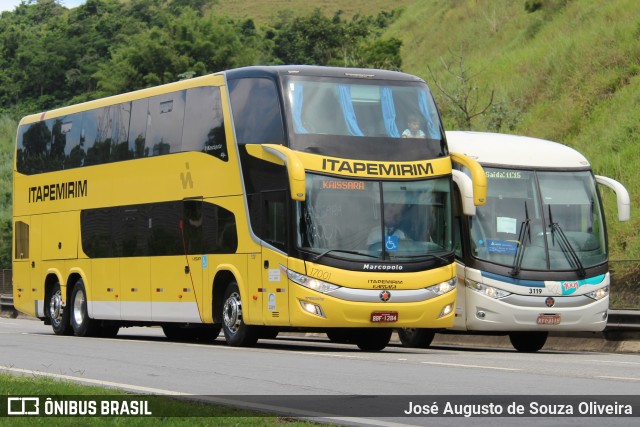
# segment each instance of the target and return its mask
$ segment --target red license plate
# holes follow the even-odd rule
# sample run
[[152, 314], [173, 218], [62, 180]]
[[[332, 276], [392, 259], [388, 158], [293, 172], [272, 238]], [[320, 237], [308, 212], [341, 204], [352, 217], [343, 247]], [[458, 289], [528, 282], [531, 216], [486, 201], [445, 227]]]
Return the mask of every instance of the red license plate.
[[372, 312], [371, 317], [371, 322], [377, 323], [382, 322], [397, 322], [398, 318], [398, 312]]
[[559, 315], [542, 315], [542, 314], [538, 316], [537, 320], [537, 324], [542, 325], [557, 325], [561, 323], [561, 316]]

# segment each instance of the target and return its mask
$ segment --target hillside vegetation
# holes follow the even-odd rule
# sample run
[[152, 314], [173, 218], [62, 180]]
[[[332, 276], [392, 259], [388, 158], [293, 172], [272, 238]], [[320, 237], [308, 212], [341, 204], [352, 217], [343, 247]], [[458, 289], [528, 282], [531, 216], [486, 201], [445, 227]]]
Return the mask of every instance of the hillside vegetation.
[[[397, 69], [420, 76], [432, 86], [447, 129], [467, 128], [526, 135], [562, 142], [575, 148], [589, 158], [596, 173], [622, 181], [632, 196], [632, 221], [618, 223], [613, 192], [601, 189], [606, 206], [610, 250], [614, 271], [614, 306], [640, 306], [636, 299], [640, 252], [638, 205], [640, 201], [640, 175], [635, 169], [640, 160], [640, 2], [633, 0], [430, 0], [389, 2], [376, 0], [326, 1], [311, 4], [298, 0], [136, 0], [87, 0], [86, 6], [68, 11], [50, 0], [43, 1], [0, 16], [0, 111], [8, 115], [0, 121], [0, 147], [9, 147], [15, 135], [15, 122], [21, 114], [235, 66], [294, 62], [381, 67]], [[0, 220], [4, 225], [9, 217], [6, 197], [0, 196]], [[459, 108], [468, 99], [466, 114]], [[3, 162], [0, 174], [9, 170]]]

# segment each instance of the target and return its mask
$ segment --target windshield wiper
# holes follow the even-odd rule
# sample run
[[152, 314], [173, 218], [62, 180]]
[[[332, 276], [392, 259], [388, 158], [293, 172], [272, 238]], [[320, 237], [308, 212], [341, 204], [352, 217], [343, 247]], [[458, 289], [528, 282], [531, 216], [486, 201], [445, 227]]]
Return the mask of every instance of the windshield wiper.
[[519, 275], [519, 274], [524, 256], [524, 252], [526, 248], [526, 237], [528, 237], [531, 242], [530, 225], [531, 221], [528, 212], [527, 201], [524, 202], [525, 207], [525, 211], [526, 219], [522, 222], [518, 239], [518, 244], [515, 256], [514, 257], [514, 262], [513, 267], [510, 273], [513, 277]]
[[555, 236], [558, 235], [558, 243], [569, 263], [572, 267], [578, 270], [578, 275], [582, 278], [586, 276], [586, 271], [575, 250], [567, 237], [558, 223], [554, 222], [552, 217], [551, 204], [548, 208], [549, 212], [549, 218], [552, 238], [552, 242], [555, 246]]
[[313, 262], [317, 262], [318, 260], [322, 258], [326, 255], [332, 252], [337, 252], [350, 254], [369, 257], [378, 259], [379, 257], [371, 254], [354, 251], [345, 250], [337, 249], [330, 249], [321, 253], [312, 259]]

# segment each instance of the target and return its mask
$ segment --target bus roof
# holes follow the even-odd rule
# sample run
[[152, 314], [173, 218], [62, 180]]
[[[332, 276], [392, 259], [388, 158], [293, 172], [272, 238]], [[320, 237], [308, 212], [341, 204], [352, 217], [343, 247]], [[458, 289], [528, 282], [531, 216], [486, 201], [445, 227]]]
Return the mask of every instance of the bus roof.
[[301, 65], [282, 65], [278, 66], [251, 66], [227, 70], [220, 73], [226, 75], [227, 79], [233, 79], [249, 77], [272, 77], [288, 75], [295, 75], [321, 77], [328, 77], [341, 78], [339, 77], [370, 79], [380, 79], [402, 81], [415, 81], [424, 82], [424, 80], [416, 76], [400, 72], [378, 69], [354, 68]]
[[563, 144], [531, 137], [493, 133], [462, 131], [447, 131], [446, 135], [448, 146], [450, 151], [464, 154], [473, 158], [483, 165], [548, 169], [557, 168], [567, 168], [586, 169], [591, 168], [588, 160], [576, 150]]

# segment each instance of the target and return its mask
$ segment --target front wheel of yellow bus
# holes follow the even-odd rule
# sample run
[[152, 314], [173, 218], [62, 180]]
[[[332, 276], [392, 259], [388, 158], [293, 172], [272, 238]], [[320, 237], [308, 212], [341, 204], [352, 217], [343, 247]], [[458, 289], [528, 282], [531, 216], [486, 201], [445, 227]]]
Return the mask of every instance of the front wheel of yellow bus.
[[362, 329], [355, 339], [356, 345], [363, 351], [381, 351], [387, 346], [390, 340], [393, 330], [389, 328], [382, 329]]
[[227, 344], [233, 346], [241, 347], [254, 345], [259, 338], [259, 330], [254, 326], [246, 325], [243, 320], [242, 301], [237, 283], [234, 281], [229, 283], [225, 291], [223, 301], [223, 330]]

